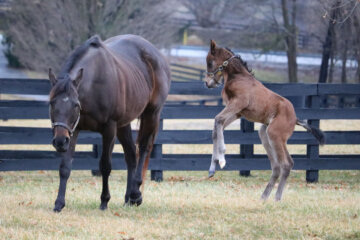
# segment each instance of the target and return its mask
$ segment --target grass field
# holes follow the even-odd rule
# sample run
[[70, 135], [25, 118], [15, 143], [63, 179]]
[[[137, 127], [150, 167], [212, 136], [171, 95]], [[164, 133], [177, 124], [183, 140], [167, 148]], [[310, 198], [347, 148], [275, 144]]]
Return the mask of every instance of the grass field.
[[144, 203], [139, 207], [123, 207], [123, 199], [126, 181], [126, 171], [113, 171], [110, 180], [110, 189], [112, 196], [108, 210], [103, 212], [98, 210], [101, 187], [101, 178], [92, 177], [88, 171], [74, 171], [68, 183], [67, 205], [60, 214], [52, 213], [52, 207], [57, 193], [58, 177], [56, 172], [45, 171], [35, 172], [12, 172], [0, 173], [0, 239], [360, 239], [360, 171], [321, 171], [319, 184], [306, 184], [304, 180], [304, 171], [292, 171], [282, 202], [273, 202], [274, 192], [266, 203], [259, 200], [260, 196], [270, 175], [269, 171], [252, 171], [252, 177], [242, 178], [235, 172], [219, 172], [211, 181], [206, 178], [207, 172], [164, 172], [165, 181], [161, 183], [146, 181]]

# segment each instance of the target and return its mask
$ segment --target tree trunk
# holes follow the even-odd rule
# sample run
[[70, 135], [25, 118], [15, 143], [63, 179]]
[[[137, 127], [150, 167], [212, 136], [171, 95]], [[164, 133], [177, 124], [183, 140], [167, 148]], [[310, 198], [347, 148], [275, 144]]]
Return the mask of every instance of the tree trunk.
[[337, 1], [332, 8], [329, 21], [328, 29], [325, 41], [323, 45], [323, 49], [322, 58], [320, 69], [319, 78], [318, 82], [321, 83], [326, 83], [327, 80], [328, 68], [329, 59], [333, 48], [333, 44], [335, 23], [339, 9], [339, 7], [338, 7], [340, 3], [341, 2]]
[[328, 81], [329, 83], [333, 83], [333, 79], [334, 67], [334, 55], [335, 54], [331, 53], [330, 57], [330, 61], [329, 76]]
[[353, 28], [355, 32], [355, 36], [359, 36], [354, 39], [355, 47], [355, 58], [357, 61], [357, 68], [355, 77], [355, 81], [358, 83], [360, 83], [360, 37], [359, 39], [360, 33], [360, 16], [356, 14], [353, 17]]
[[285, 32], [285, 36], [284, 38], [285, 42], [288, 61], [288, 73], [289, 81], [294, 83], [298, 82], [297, 77], [297, 63], [296, 59], [297, 55], [297, 31], [295, 21], [296, 23], [296, 0], [292, 0], [291, 22], [290, 22], [287, 4], [287, 0], [281, 0], [282, 12], [284, 24]]
[[345, 40], [344, 49], [343, 48], [342, 59], [342, 64], [341, 79], [341, 83], [346, 83], [347, 79], [346, 78], [346, 64], [347, 60], [348, 44], [348, 40]]

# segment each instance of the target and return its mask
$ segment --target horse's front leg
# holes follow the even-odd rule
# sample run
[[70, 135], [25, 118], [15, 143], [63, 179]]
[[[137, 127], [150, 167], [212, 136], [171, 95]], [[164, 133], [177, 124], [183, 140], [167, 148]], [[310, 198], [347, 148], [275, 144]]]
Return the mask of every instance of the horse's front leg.
[[110, 195], [108, 183], [108, 179], [112, 169], [111, 158], [112, 153], [115, 141], [116, 132], [117, 132], [116, 126], [116, 122], [109, 122], [104, 128], [102, 132], [102, 141], [103, 145], [102, 154], [99, 165], [99, 168], [102, 175], [102, 180], [103, 182], [102, 187], [101, 200], [100, 209], [103, 210], [107, 209], [107, 206], [109, 201], [111, 197]]
[[136, 154], [136, 147], [132, 137], [131, 126], [130, 124], [126, 126], [121, 128], [117, 128], [117, 136], [123, 148], [125, 157], [125, 161], [127, 165], [127, 186], [125, 196], [125, 203], [126, 205], [129, 201], [132, 188], [133, 179], [135, 175], [136, 165], [137, 167]]
[[223, 132], [225, 128], [232, 122], [238, 118], [240, 112], [235, 104], [232, 104], [225, 107], [215, 118], [214, 128], [212, 133], [213, 145], [213, 151], [210, 168], [209, 169], [209, 178], [213, 177], [215, 173], [216, 168], [216, 164], [218, 161], [220, 168], [224, 168], [226, 164], [225, 155], [225, 145]]
[[65, 204], [65, 198], [66, 188], [67, 182], [71, 172], [73, 158], [72, 158], [75, 151], [75, 148], [78, 135], [79, 131], [77, 130], [76, 130], [71, 138], [68, 150], [64, 153], [62, 154], [62, 158], [59, 170], [60, 181], [58, 193], [57, 198], [55, 202], [55, 206], [53, 210], [56, 212], [59, 212], [64, 208]]

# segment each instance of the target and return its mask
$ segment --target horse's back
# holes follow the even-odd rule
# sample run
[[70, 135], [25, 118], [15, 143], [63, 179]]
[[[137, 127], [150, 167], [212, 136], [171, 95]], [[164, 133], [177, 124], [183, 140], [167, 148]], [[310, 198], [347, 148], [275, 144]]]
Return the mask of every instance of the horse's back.
[[154, 63], [159, 65], [156, 67], [162, 68], [165, 70], [170, 70], [166, 60], [160, 52], [155, 46], [145, 39], [139, 36], [135, 35], [127, 34], [129, 35], [119, 35], [108, 39], [103, 43], [110, 49], [111, 49], [116, 56], [128, 59], [132, 61], [140, 60], [144, 60], [144, 56], [150, 58]]
[[[107, 39], [104, 43], [107, 48], [111, 50], [114, 55], [121, 59], [126, 59], [126, 61], [137, 66], [143, 72], [152, 83], [153, 87], [153, 94], [152, 98], [154, 103], [160, 101], [162, 105], [167, 96], [170, 86], [170, 68], [166, 59], [155, 46], [145, 39], [139, 36], [135, 35], [127, 34], [129, 35], [120, 35]], [[159, 97], [159, 99], [154, 99]]]

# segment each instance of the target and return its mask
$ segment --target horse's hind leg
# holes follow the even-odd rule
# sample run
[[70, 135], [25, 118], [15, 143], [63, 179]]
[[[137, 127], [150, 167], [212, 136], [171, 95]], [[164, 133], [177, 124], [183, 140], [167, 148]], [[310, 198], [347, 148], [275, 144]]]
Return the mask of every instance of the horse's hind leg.
[[287, 140], [291, 134], [293, 130], [290, 125], [288, 127], [286, 121], [282, 121], [278, 119], [272, 122], [267, 129], [267, 134], [271, 148], [273, 152], [273, 156], [276, 160], [276, 161], [280, 166], [280, 182], [276, 193], [275, 200], [278, 201], [281, 199], [282, 193], [287, 179], [294, 164], [287, 150], [286, 145]]
[[286, 157], [287, 161], [284, 161], [281, 165], [281, 173], [280, 180], [277, 191], [275, 196], [275, 200], [280, 202], [285, 185], [286, 181], [294, 164], [293, 160], [288, 151], [285, 144], [285, 146], [284, 147], [287, 158]]
[[112, 167], [111, 164], [111, 156], [113, 149], [115, 141], [116, 129], [116, 124], [115, 122], [111, 122], [106, 125], [101, 133], [102, 135], [102, 142], [103, 146], [102, 153], [99, 166], [102, 176], [103, 183], [101, 197], [101, 202], [100, 209], [103, 210], [107, 209], [107, 206], [111, 196], [110, 195], [108, 183], [108, 179], [111, 172]]
[[73, 161], [72, 157], [75, 151], [75, 149], [77, 138], [79, 131], [77, 131], [79, 130], [75, 131], [70, 141], [70, 143], [68, 151], [63, 154], [59, 170], [60, 180], [59, 189], [56, 201], [55, 202], [55, 206], [53, 210], [56, 212], [59, 212], [64, 208], [65, 204], [65, 198], [66, 188], [67, 182], [71, 172], [72, 165], [72, 161]]
[[273, 155], [274, 154], [270, 145], [268, 137], [266, 132], [267, 126], [263, 124], [259, 131], [259, 136], [264, 147], [267, 153], [268, 157], [269, 158], [272, 170], [272, 174], [268, 184], [267, 185], [261, 197], [261, 199], [266, 200], [269, 196], [280, 174], [280, 166], [276, 159]]
[[125, 197], [125, 203], [128, 203], [130, 196], [132, 185], [133, 179], [135, 175], [136, 165], [136, 148], [134, 142], [132, 138], [131, 128], [130, 124], [126, 126], [121, 128], [118, 128], [117, 135], [117, 136], [119, 140], [122, 145], [124, 151], [125, 159], [127, 166], [127, 185]]
[[160, 109], [157, 108], [151, 105], [149, 105], [145, 110], [141, 116], [141, 120], [138, 138], [137, 140], [139, 151], [139, 158], [131, 193], [130, 196], [130, 204], [134, 204], [139, 205], [142, 203], [142, 196], [140, 190], [140, 186], [142, 185], [143, 181], [144, 174], [147, 168], [149, 161], [150, 154], [152, 150], [154, 140], [157, 133], [160, 117]]

